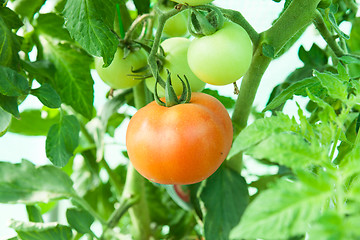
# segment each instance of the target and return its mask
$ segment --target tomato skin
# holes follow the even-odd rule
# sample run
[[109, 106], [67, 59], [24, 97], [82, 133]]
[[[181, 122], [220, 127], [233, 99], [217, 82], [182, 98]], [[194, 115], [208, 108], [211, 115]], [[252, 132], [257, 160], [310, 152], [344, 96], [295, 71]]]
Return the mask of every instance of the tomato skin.
[[[181, 95], [182, 91], [182, 84], [177, 75], [179, 75], [185, 82], [184, 76], [185, 74], [189, 82], [192, 92], [200, 91], [205, 87], [205, 82], [201, 81], [191, 70], [187, 62], [187, 58], [188, 48], [191, 42], [189, 39], [181, 37], [176, 37], [164, 40], [161, 45], [165, 52], [165, 60], [163, 68], [160, 72], [160, 75], [165, 82], [167, 78], [167, 73], [166, 69], [170, 70], [171, 76], [172, 85], [177, 95]], [[154, 93], [155, 83], [154, 77], [149, 77], [151, 78], [146, 79], [146, 84], [149, 90]], [[165, 92], [163, 87], [159, 86], [157, 87], [158, 95], [161, 97], [165, 97]]]
[[190, 6], [196, 6], [210, 3], [211, 2], [215, 0], [172, 0], [175, 2], [182, 4], [186, 4]]
[[226, 157], [231, 147], [233, 134], [232, 123], [227, 111], [221, 103], [215, 98], [209, 95], [202, 93], [193, 93], [190, 103], [176, 105], [168, 108], [158, 105], [155, 101], [142, 108], [132, 117], [127, 128], [126, 139], [126, 144], [130, 160], [137, 171], [146, 178], [154, 182], [162, 184], [192, 184], [204, 180], [216, 171]]
[[131, 70], [139, 69], [147, 65], [147, 57], [146, 50], [142, 49], [132, 52], [124, 59], [124, 52], [122, 48], [118, 48], [116, 53], [112, 62], [108, 67], [104, 68], [102, 67], [104, 63], [102, 58], [95, 57], [95, 67], [101, 79], [107, 84], [111, 87], [115, 89], [124, 89], [132, 87], [140, 83], [140, 80], [134, 79], [134, 77], [128, 74], [133, 74]]
[[238, 80], [245, 74], [249, 67], [252, 59], [252, 42], [246, 31], [240, 26], [234, 23], [229, 22], [225, 22], [223, 27], [211, 35], [195, 39], [191, 43], [188, 50], [188, 64], [195, 75], [205, 82], [214, 85], [224, 85], [232, 83]]
[[[186, 13], [183, 11], [168, 19], [165, 23], [164, 29], [163, 30], [163, 34], [167, 37], [180, 37], [184, 36], [188, 34], [187, 23], [187, 17]], [[174, 8], [171, 8], [163, 7], [162, 10], [167, 11], [168, 11]]]

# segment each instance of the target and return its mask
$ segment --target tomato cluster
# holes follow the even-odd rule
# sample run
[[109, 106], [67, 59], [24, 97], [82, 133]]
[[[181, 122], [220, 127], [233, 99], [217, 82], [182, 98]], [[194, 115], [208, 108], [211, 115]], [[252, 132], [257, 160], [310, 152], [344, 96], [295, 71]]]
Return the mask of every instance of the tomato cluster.
[[[130, 121], [126, 132], [126, 144], [129, 157], [136, 170], [149, 180], [163, 184], [192, 184], [203, 180], [210, 176], [222, 163], [226, 157], [231, 147], [233, 136], [232, 122], [226, 109], [217, 99], [209, 95], [196, 92], [202, 90], [206, 83], [217, 85], [226, 85], [234, 82], [243, 76], [249, 67], [252, 57], [252, 43], [246, 31], [235, 23], [225, 22], [221, 28], [211, 35], [198, 37], [192, 40], [184, 37], [172, 37], [165, 40], [161, 43], [161, 49], [158, 53], [157, 60], [159, 75], [163, 80], [167, 79], [170, 71], [171, 84], [175, 97], [182, 94], [184, 86], [179, 77], [186, 77], [193, 93], [189, 102], [168, 107], [159, 105], [154, 101], [137, 111]], [[110, 66], [103, 68], [103, 61], [99, 58], [95, 60], [95, 66], [101, 78], [113, 88], [128, 88], [138, 84], [140, 80], [134, 80], [133, 69], [142, 69], [147, 66], [147, 53], [142, 49], [130, 52], [124, 59], [124, 50], [119, 48]], [[187, 33], [187, 26], [180, 26], [180, 31], [171, 31], [177, 27], [173, 24], [177, 21], [184, 21], [183, 16], [179, 14], [169, 20], [165, 26], [164, 36], [180, 36]], [[176, 2], [195, 6], [211, 2], [211, 0], [189, 0], [183, 1], [177, 0]], [[151, 92], [155, 92], [155, 78], [151, 76], [144, 81]], [[165, 89], [158, 84], [156, 98], [165, 96]]]

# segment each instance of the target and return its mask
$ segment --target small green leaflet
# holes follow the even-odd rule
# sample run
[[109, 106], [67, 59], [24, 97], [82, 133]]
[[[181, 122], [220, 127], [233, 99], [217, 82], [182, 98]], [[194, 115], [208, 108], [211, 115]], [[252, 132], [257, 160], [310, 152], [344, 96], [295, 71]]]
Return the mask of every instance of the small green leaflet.
[[133, 0], [133, 1], [135, 5], [139, 15], [141, 15], [145, 13], [149, 13], [150, 7], [150, 0]]
[[328, 19], [331, 24], [336, 32], [337, 32], [340, 37], [346, 40], [349, 40], [350, 37], [346, 34], [343, 32], [342, 32], [337, 23], [336, 20], [334, 13], [330, 12], [328, 16]]
[[68, 198], [76, 194], [72, 187], [73, 183], [67, 174], [56, 167], [48, 165], [39, 167], [37, 167], [29, 161], [24, 160], [20, 163], [16, 164], [5, 162], [0, 162], [0, 203], [20, 203], [33, 204], [39, 202], [48, 202], [54, 200], [65, 198]]
[[319, 146], [309, 145], [302, 136], [292, 133], [275, 133], [257, 145], [245, 150], [245, 154], [249, 155], [257, 159], [267, 159], [271, 161], [288, 167], [294, 169], [304, 168], [310, 165], [315, 165], [321, 163], [326, 157], [327, 153], [326, 149]]
[[44, 221], [42, 217], [41, 210], [39, 206], [37, 205], [26, 205], [26, 211], [28, 215], [29, 221], [32, 222], [39, 222], [43, 223]]
[[59, 108], [61, 105], [61, 99], [60, 97], [50, 84], [46, 83], [44, 83], [40, 88], [34, 89], [31, 90], [31, 94], [35, 96], [46, 106], [50, 108]]
[[19, 119], [20, 118], [20, 114], [18, 108], [17, 97], [13, 97], [5, 96], [1, 94], [0, 95], [0, 107], [2, 107], [2, 109], [12, 114], [15, 118]]
[[202, 90], [202, 92], [210, 95], [216, 98], [223, 104], [225, 108], [230, 109], [232, 109], [233, 108], [235, 104], [235, 100], [233, 98], [220, 95], [218, 91], [216, 90], [206, 88]]
[[24, 25], [23, 24], [21, 20], [15, 12], [14, 12], [10, 9], [6, 7], [0, 7], [0, 15], [1, 17], [4, 21], [10, 30], [11, 29], [17, 29]]
[[310, 77], [312, 78], [307, 78], [294, 83], [284, 90], [278, 95], [264, 108], [263, 112], [277, 108], [279, 106], [284, 103], [288, 100], [293, 98], [294, 95], [297, 95], [306, 96], [306, 92], [305, 89], [308, 88], [312, 92], [316, 93], [317, 96], [322, 95], [323, 91], [323, 89], [318, 79], [314, 77]]
[[346, 101], [347, 99], [348, 92], [347, 91], [347, 85], [344, 84], [344, 81], [340, 80], [337, 76], [329, 73], [321, 73], [317, 71], [314, 71], [314, 75], [317, 77], [321, 84], [327, 91], [330, 97], [341, 100], [342, 101]]
[[78, 232], [83, 234], [87, 233], [91, 233], [91, 229], [90, 228], [92, 224], [94, 221], [94, 217], [84, 210], [75, 208], [68, 208], [66, 212], [66, 217], [69, 224]]
[[79, 139], [80, 125], [76, 117], [72, 115], [68, 115], [61, 118], [59, 123], [52, 126], [49, 130], [46, 140], [46, 155], [52, 163], [56, 166], [60, 167], [64, 167], [68, 162], [73, 155], [75, 149], [79, 143]]
[[12, 44], [12, 37], [11, 35], [12, 33], [8, 28], [6, 24], [2, 18], [0, 16], [0, 65], [8, 65], [11, 63], [13, 55]]
[[[243, 213], [249, 202], [249, 196], [246, 182], [244, 178], [234, 171], [224, 167], [220, 167], [211, 177], [206, 180], [206, 184], [202, 190], [200, 197], [205, 209], [204, 214], [204, 226], [205, 238], [209, 240], [225, 240], [229, 238], [229, 234], [231, 229], [238, 224]], [[233, 209], [230, 212], [229, 209]]]
[[228, 158], [230, 158], [242, 151], [243, 151], [257, 144], [263, 140], [276, 133], [288, 131], [292, 131], [297, 130], [298, 126], [295, 119], [291, 119], [287, 116], [283, 114], [279, 114], [278, 116], [267, 118], [257, 120], [247, 127], [237, 136], [229, 153]]
[[309, 232], [309, 240], [325, 240], [332, 239], [341, 240], [356, 239], [351, 237], [351, 233], [349, 225], [344, 225], [346, 224], [342, 216], [340, 216], [335, 212], [329, 211], [324, 213], [321, 217], [314, 222]]
[[10, 124], [12, 118], [10, 113], [9, 113], [5, 111], [1, 108], [0, 109], [0, 137], [5, 134]]
[[30, 90], [29, 84], [26, 78], [10, 68], [6, 67], [0, 66], [0, 93], [6, 96], [10, 96], [15, 97], [28, 94]]
[[[310, 225], [321, 213], [321, 211], [326, 202], [331, 195], [331, 183], [317, 184], [313, 187], [305, 185], [299, 182], [293, 182], [282, 179], [270, 188], [262, 192], [249, 206], [245, 211], [240, 223], [232, 231], [230, 235], [230, 239], [288, 239], [299, 234], [303, 234], [308, 230]], [[315, 186], [327, 184], [326, 188], [317, 188]], [[317, 180], [322, 182], [322, 179]]]
[[118, 39], [111, 29], [114, 23], [115, 9], [115, 0], [107, 0], [105, 5], [103, 0], [68, 0], [65, 6], [64, 13], [66, 21], [66, 26], [72, 37], [89, 53], [95, 56], [103, 57], [106, 67], [110, 64], [116, 51], [118, 44]]
[[39, 223], [27, 222], [29, 223], [13, 220], [10, 223], [10, 228], [12, 228], [18, 233], [19, 237], [23, 240], [37, 240], [41, 239], [54, 240], [72, 240], [72, 231], [70, 227], [56, 223]]
[[24, 17], [28, 17], [29, 20], [33, 19], [34, 14], [38, 11], [45, 2], [45, 0], [18, 0], [13, 2], [14, 6], [15, 12], [19, 14]]

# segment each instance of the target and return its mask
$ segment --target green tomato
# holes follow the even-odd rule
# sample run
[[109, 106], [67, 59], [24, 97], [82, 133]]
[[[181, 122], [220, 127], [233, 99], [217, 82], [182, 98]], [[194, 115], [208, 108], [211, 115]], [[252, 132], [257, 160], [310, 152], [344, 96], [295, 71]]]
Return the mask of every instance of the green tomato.
[[207, 4], [215, 0], [173, 0], [173, 1], [181, 4], [185, 4], [190, 6], [194, 6]]
[[132, 87], [140, 83], [140, 80], [134, 79], [134, 76], [128, 76], [134, 73], [131, 71], [147, 66], [147, 57], [146, 50], [142, 49], [132, 52], [124, 59], [124, 52], [122, 48], [118, 48], [115, 54], [114, 58], [112, 62], [109, 66], [104, 68], [103, 65], [104, 63], [102, 58], [95, 57], [95, 67], [101, 79], [112, 88], [117, 89], [124, 89]]
[[214, 85], [224, 85], [232, 83], [241, 78], [247, 71], [250, 65], [252, 58], [252, 45], [251, 40], [246, 31], [240, 26], [234, 23], [229, 22], [225, 22], [223, 28], [222, 28], [211, 35], [195, 39], [191, 43], [188, 50], [188, 63], [192, 71], [198, 78], [207, 83]]
[[[168, 37], [179, 37], [184, 36], [188, 33], [187, 24], [187, 16], [185, 12], [183, 11], [170, 18], [166, 21], [163, 31], [163, 34]], [[163, 10], [168, 11], [172, 9], [173, 8], [163, 8]]]
[[[188, 48], [190, 44], [190, 40], [186, 38], [177, 37], [175, 38], [170, 38], [163, 41], [161, 45], [164, 50], [165, 54], [165, 61], [163, 67], [164, 68], [160, 71], [160, 75], [165, 82], [167, 78], [167, 73], [166, 68], [170, 71], [171, 75], [171, 79], [172, 85], [177, 95], [181, 95], [183, 89], [182, 84], [177, 75], [179, 75], [185, 82], [184, 75], [185, 75], [189, 81], [192, 92], [201, 91], [204, 87], [206, 83], [202, 81], [195, 76], [190, 69], [187, 62], [187, 56]], [[155, 83], [154, 77], [146, 79], [146, 84], [150, 91], [154, 93]], [[158, 94], [160, 97], [164, 97], [165, 93], [163, 88], [159, 84], [157, 87]]]

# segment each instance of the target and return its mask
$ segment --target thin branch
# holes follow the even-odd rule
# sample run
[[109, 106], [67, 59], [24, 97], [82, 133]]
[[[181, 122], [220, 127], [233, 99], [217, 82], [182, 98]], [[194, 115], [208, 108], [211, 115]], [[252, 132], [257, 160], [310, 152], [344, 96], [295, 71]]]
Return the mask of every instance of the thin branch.
[[327, 43], [332, 50], [338, 58], [343, 56], [346, 54], [345, 53], [335, 40], [334, 36], [329, 30], [326, 25], [322, 16], [320, 12], [317, 10], [315, 13], [315, 17], [313, 21], [314, 24], [317, 29], [320, 33], [323, 38]]

